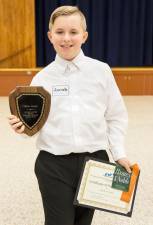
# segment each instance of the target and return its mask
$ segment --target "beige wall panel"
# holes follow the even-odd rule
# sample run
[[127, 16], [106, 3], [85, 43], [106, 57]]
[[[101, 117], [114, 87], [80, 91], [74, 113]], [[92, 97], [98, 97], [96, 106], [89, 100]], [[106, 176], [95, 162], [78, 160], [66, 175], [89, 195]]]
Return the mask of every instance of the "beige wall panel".
[[0, 68], [27, 68], [36, 66], [35, 59], [35, 29], [34, 0], [0, 0], [0, 56]]

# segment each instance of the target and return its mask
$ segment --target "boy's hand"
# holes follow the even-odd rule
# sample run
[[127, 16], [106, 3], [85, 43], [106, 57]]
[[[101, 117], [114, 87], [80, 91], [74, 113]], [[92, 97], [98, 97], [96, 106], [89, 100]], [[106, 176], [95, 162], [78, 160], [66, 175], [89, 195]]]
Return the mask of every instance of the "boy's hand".
[[18, 119], [15, 115], [11, 115], [8, 117], [9, 123], [14, 131], [19, 134], [22, 134], [24, 131], [25, 127], [22, 122], [21, 122], [19, 118]]
[[128, 173], [131, 173], [131, 169], [130, 168], [131, 164], [127, 158], [122, 158], [116, 161], [116, 162], [122, 166], [126, 169]]

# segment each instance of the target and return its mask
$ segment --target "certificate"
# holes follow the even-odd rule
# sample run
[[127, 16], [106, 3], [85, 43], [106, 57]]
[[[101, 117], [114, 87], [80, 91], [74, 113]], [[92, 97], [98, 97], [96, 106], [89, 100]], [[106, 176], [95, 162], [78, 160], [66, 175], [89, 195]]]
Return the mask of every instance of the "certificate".
[[128, 191], [119, 190], [115, 188], [113, 188], [112, 184], [116, 167], [116, 164], [103, 161], [92, 158], [86, 158], [83, 170], [81, 175], [79, 184], [75, 195], [74, 204], [86, 207], [91, 208], [97, 209], [122, 215], [131, 217], [133, 209], [136, 192], [138, 181], [140, 171], [136, 163], [133, 167], [130, 183]]

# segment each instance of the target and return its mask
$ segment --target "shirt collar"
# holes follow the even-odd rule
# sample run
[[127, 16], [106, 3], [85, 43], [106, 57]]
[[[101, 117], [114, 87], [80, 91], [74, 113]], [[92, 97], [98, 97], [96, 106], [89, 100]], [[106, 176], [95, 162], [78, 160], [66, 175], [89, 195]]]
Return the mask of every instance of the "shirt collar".
[[80, 69], [80, 71], [85, 58], [85, 56], [82, 50], [81, 50], [79, 54], [71, 61], [66, 60], [62, 58], [57, 54], [55, 58], [55, 62], [60, 66], [60, 68], [63, 72], [64, 73], [67, 69], [67, 68], [72, 66], [74, 67], [75, 65], [76, 69]]

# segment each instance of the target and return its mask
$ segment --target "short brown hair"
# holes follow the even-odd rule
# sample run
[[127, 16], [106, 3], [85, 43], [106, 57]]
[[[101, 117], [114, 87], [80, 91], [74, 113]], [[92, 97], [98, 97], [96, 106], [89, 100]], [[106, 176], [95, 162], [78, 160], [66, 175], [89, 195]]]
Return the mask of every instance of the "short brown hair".
[[78, 7], [74, 6], [63, 6], [56, 8], [52, 13], [50, 17], [49, 24], [49, 29], [50, 31], [57, 17], [58, 18], [60, 16], [65, 16], [75, 14], [79, 14], [81, 18], [82, 24], [84, 30], [85, 32], [87, 28], [86, 21], [84, 14], [80, 11]]

